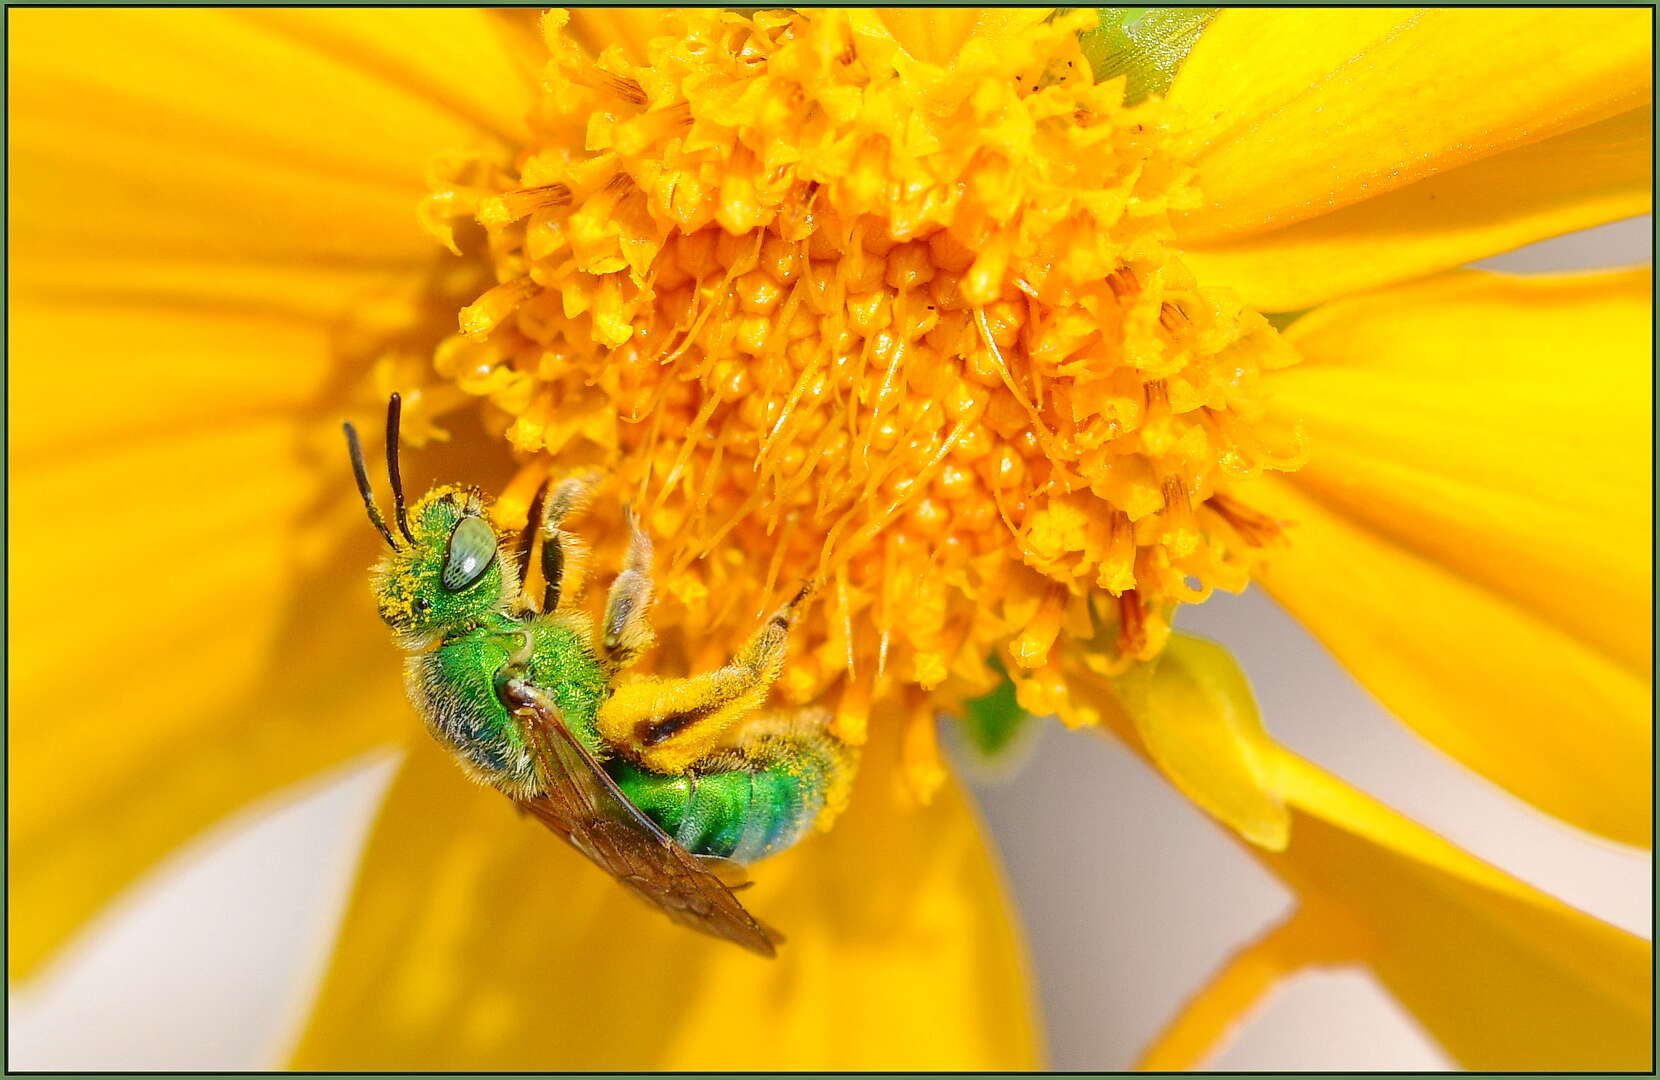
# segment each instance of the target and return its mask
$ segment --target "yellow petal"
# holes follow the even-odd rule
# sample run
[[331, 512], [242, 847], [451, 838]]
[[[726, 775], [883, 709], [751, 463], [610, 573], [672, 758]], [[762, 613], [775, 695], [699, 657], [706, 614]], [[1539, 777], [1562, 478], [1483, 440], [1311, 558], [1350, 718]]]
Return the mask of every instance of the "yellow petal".
[[663, 10], [640, 7], [626, 8], [574, 8], [569, 13], [569, 25], [572, 35], [592, 55], [597, 57], [607, 48], [617, 47], [631, 62], [640, 63], [647, 59], [646, 43], [663, 31]]
[[[1192, 1069], [1271, 986], [1308, 965], [1366, 965], [1462, 1066], [1481, 1070], [1630, 1069], [1647, 1067], [1652, 1021], [1649, 942], [1580, 913], [1488, 865], [1265, 738], [1256, 747], [1267, 786], [1294, 811], [1288, 848], [1278, 854], [1248, 844], [1245, 848], [1296, 891], [1299, 904], [1290, 918], [1238, 952], [1167, 1026], [1142, 1057], [1145, 1068]], [[1108, 699], [1112, 692], [1100, 677], [1085, 671], [1070, 679], [1075, 694], [1103, 702], [1100, 713], [1133, 750], [1147, 756], [1147, 747]]]
[[325, 329], [279, 316], [260, 318], [107, 299], [101, 307], [22, 301], [11, 308], [13, 438], [10, 641], [11, 973], [23, 975], [114, 892], [173, 846], [241, 804], [385, 739], [397, 692], [396, 670], [363, 584], [374, 535], [359, 521], [346, 468], [319, 470], [320, 454], [338, 455], [333, 417], [312, 414], [330, 376]]
[[971, 37], [980, 36], [994, 41], [1008, 30], [1046, 19], [1052, 12], [1042, 8], [980, 10], [964, 8], [883, 8], [875, 16], [912, 57], [931, 63], [946, 65], [958, 54]]
[[1208, 983], [1195, 992], [1143, 1053], [1135, 1066], [1142, 1071], [1185, 1071], [1201, 1067], [1206, 1055], [1216, 1048], [1260, 999], [1276, 984], [1312, 964], [1340, 959], [1345, 955], [1345, 927], [1322, 909], [1296, 908], [1292, 914], [1234, 952]]
[[1651, 944], [1574, 910], [1493, 869], [1296, 756], [1285, 753], [1279, 773], [1282, 793], [1297, 809], [1293, 847], [1283, 856], [1265, 858], [1305, 895], [1328, 900], [1365, 933], [1358, 956], [1464, 1068], [1493, 1070], [1648, 1069], [1652, 1037]]
[[261, 261], [302, 259], [337, 266], [400, 264], [429, 257], [432, 243], [413, 221], [426, 172], [440, 154], [494, 146], [518, 129], [535, 84], [511, 24], [474, 10], [101, 10], [37, 9], [10, 19], [14, 59], [10, 76], [12, 193], [20, 212], [12, 221], [14, 250], [67, 257]]
[[369, 603], [365, 571], [375, 547], [342, 456], [338, 422], [373, 400], [369, 365], [399, 352], [425, 356], [443, 331], [411, 314], [435, 287], [418, 276], [433, 259], [414, 214], [425, 164], [448, 145], [491, 140], [473, 125], [512, 123], [512, 36], [478, 13], [148, 11], [31, 10], [10, 20], [14, 216], [10, 292], [12, 523], [11, 685], [11, 974], [30, 972], [96, 908], [172, 847], [258, 795], [408, 731], [394, 657]]
[[1252, 843], [1277, 851], [1286, 846], [1291, 817], [1270, 786], [1271, 747], [1248, 686], [1226, 650], [1210, 642], [1180, 634], [1172, 635], [1147, 677], [1144, 664], [1119, 681], [1138, 734], [1152, 759], [1179, 790]]
[[[373, 322], [345, 335], [337, 309], [342, 296], [364, 296], [364, 275], [272, 268], [197, 276], [192, 285], [115, 277], [93, 296], [29, 289], [11, 307], [12, 557], [19, 568], [11, 591], [11, 975], [26, 975], [107, 899], [173, 847], [246, 801], [414, 729], [402, 704], [398, 660], [373, 609], [366, 574], [378, 544], [358, 501], [339, 435], [342, 416], [365, 421], [361, 401], [376, 392], [366, 370]], [[450, 460], [439, 474], [490, 477], [481, 461]], [[431, 457], [410, 454], [405, 473], [414, 481], [435, 471]], [[393, 316], [415, 348], [419, 320]], [[419, 281], [402, 288], [406, 310]]]
[[1260, 311], [1303, 309], [1327, 300], [1456, 266], [1549, 237], [1647, 212], [1651, 208], [1653, 110], [1643, 108], [1487, 157], [1347, 207], [1286, 227], [1186, 250], [1183, 257], [1202, 282], [1234, 288]]
[[1287, 543], [1270, 549], [1260, 576], [1271, 592], [1315, 631], [1383, 702], [1428, 739], [1483, 774], [1559, 817], [1627, 843], [1647, 845], [1651, 820], [1649, 540], [1651, 526], [1649, 273], [1641, 272], [1549, 278], [1457, 274], [1326, 306], [1295, 324], [1290, 334], [1307, 360], [1274, 378], [1275, 409], [1303, 421], [1311, 438], [1310, 463], [1290, 480], [1267, 482], [1251, 499], [1290, 526]]
[[1208, 144], [1195, 163], [1204, 204], [1184, 216], [1179, 227], [1185, 242], [1200, 246], [1294, 224], [1508, 149], [1537, 142], [1642, 106], [1649, 95], [1651, 14], [1640, 9], [1484, 9], [1344, 10], [1228, 9], [1217, 16], [1185, 62], [1168, 96], [1204, 126]]
[[1566, 906], [1498, 871], [1296, 756], [1282, 750], [1276, 769], [1280, 791], [1295, 808], [1292, 845], [1281, 855], [1251, 851], [1298, 892], [1298, 907], [1290, 918], [1241, 950], [1192, 998], [1142, 1056], [1143, 1068], [1192, 1069], [1274, 984], [1308, 966], [1366, 966], [1463, 1068], [1510, 1071], [1648, 1069], [1652, 1034], [1651, 944]]
[[411, 754], [376, 827], [330, 973], [293, 1063], [301, 1068], [709, 1069], [1032, 1068], [1038, 1055], [1023, 957], [996, 869], [960, 792], [948, 787], [924, 810], [901, 804], [893, 739], [872, 747], [848, 812], [831, 832], [754, 868], [744, 902], [788, 937], [775, 960], [768, 961], [686, 930], [632, 899], [618, 885], [492, 791], [470, 785], [440, 751], [424, 744]]

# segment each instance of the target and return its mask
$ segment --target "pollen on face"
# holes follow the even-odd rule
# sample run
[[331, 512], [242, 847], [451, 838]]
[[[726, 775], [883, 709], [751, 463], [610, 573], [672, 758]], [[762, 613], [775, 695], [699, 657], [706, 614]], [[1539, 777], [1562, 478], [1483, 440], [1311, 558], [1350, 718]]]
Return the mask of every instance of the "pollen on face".
[[1295, 468], [1301, 449], [1258, 430], [1260, 372], [1295, 360], [1263, 317], [1194, 282], [1171, 247], [1168, 213], [1193, 204], [1187, 135], [1158, 101], [1124, 107], [1121, 81], [1094, 84], [1075, 37], [1094, 17], [1085, 11], [973, 38], [946, 64], [916, 59], [873, 12], [701, 12], [674, 15], [639, 64], [614, 49], [591, 58], [567, 36], [562, 13], [543, 20], [550, 58], [532, 140], [510, 167], [468, 161], [432, 195], [425, 219], [447, 243], [451, 218], [472, 215], [484, 227], [498, 283], [460, 313], [460, 331], [436, 355], [437, 374], [480, 399], [537, 478], [564, 463], [603, 461], [659, 541], [657, 622], [680, 631], [688, 664], [713, 664], [808, 577], [824, 583], [780, 685], [786, 701], [830, 704], [841, 736], [859, 742], [873, 707], [908, 715], [905, 753], [921, 791], [939, 777], [933, 713], [996, 685], [998, 655], [1030, 709], [1056, 700], [1059, 642], [1076, 643], [1107, 669], [1157, 654], [1175, 604], [1242, 587], [1274, 527], [1226, 492], [1264, 469]]

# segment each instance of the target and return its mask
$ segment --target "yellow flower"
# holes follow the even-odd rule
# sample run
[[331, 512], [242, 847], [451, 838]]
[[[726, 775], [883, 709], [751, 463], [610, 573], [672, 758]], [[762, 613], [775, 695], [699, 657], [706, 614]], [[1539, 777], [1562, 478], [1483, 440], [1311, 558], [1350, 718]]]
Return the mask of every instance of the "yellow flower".
[[[233, 11], [20, 11], [13, 16], [15, 566], [73, 568], [101, 609], [85, 626], [14, 630], [11, 974], [24, 975], [154, 858], [235, 806], [374, 745], [414, 740], [373, 837], [333, 968], [296, 1060], [307, 1067], [1020, 1067], [1038, 1060], [1022, 955], [993, 864], [935, 746], [935, 717], [1013, 677], [1022, 707], [1114, 731], [1247, 842], [1303, 899], [1297, 916], [1241, 956], [1148, 1053], [1152, 1065], [1191, 1063], [1274, 975], [1314, 961], [1368, 964], [1462, 1064], [1489, 1067], [1637, 1067], [1649, 1048], [1647, 945], [1523, 886], [1374, 803], [1269, 741], [1226, 654], [1169, 632], [1175, 607], [1261, 580], [1412, 727], [1471, 767], [1564, 820], [1632, 845], [1649, 842], [1648, 272], [1533, 279], [1440, 272], [1497, 250], [1648, 209], [1647, 16], [1635, 11], [1226, 11], [1206, 27], [1165, 96], [1127, 104], [1122, 81], [1095, 82], [1078, 37], [1091, 13], [588, 11], [542, 19], [469, 11]], [[392, 388], [405, 392], [417, 472], [494, 484], [511, 519], [550, 470], [600, 463], [615, 478], [586, 530], [604, 553], [625, 499], [661, 538], [660, 665], [708, 667], [803, 577], [827, 583], [779, 690], [785, 703], [827, 702], [845, 739], [869, 744], [850, 810], [834, 831], [766, 865], [751, 897], [791, 938], [773, 966], [669, 927], [459, 776], [417, 733], [362, 583], [373, 542], [340, 459], [338, 419], [366, 418]], [[63, 608], [63, 577], [36, 569], [14, 580], [15, 613]]]
[[873, 701], [903, 708], [908, 779], [924, 800], [944, 778], [934, 741], [935, 714], [1001, 681], [988, 658], [1003, 649], [1023, 686], [1060, 677], [1054, 642], [1108, 621], [1119, 666], [1157, 655], [1174, 602], [1245, 584], [1255, 551], [1238, 530], [1252, 515], [1217, 493], [1221, 485], [1298, 460], [1295, 436], [1266, 442], [1255, 430], [1260, 372], [1296, 359], [1263, 317], [1195, 285], [1169, 247], [1169, 209], [1197, 203], [1180, 156], [1190, 152], [1155, 105], [1124, 108], [1120, 83], [1095, 83], [1076, 34], [1096, 20], [1086, 11], [1043, 23], [1044, 11], [1005, 14], [1006, 34], [975, 34], [943, 65], [912, 58], [875, 12], [735, 15], [705, 11], [670, 18], [638, 64], [613, 51], [596, 65], [554, 15], [543, 23], [552, 55], [529, 143], [508, 170], [486, 160], [461, 162], [426, 207], [434, 233], [452, 245], [451, 219], [483, 221], [497, 285], [467, 307], [423, 382], [487, 398], [491, 425], [532, 458], [506, 497], [519, 515], [552, 462], [597, 455], [668, 543], [661, 622], [697, 633], [693, 662], [718, 663], [722, 647], [811, 576], [828, 582], [822, 618], [807, 627], [781, 690], [786, 702], [833, 702], [841, 735], [862, 743]]

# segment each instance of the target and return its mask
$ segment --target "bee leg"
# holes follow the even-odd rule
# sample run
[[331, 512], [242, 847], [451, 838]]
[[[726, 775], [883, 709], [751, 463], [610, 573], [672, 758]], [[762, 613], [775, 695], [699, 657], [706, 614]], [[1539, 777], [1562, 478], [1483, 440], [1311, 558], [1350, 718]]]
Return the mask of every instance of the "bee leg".
[[544, 613], [552, 613], [574, 604], [581, 597], [588, 550], [580, 538], [561, 527], [581, 510], [599, 477], [597, 472], [583, 472], [567, 478], [551, 491], [543, 503], [539, 529], [543, 538], [541, 565], [545, 582], [541, 608]]
[[518, 554], [516, 560], [519, 581], [521, 586], [517, 612], [533, 611], [528, 583], [534, 545], [539, 526], [544, 516], [547, 497], [551, 484], [551, 479], [544, 479], [535, 494], [530, 505], [525, 525], [519, 536]]
[[625, 516], [630, 532], [630, 541], [622, 572], [617, 576], [609, 592], [600, 645], [603, 657], [613, 671], [628, 667], [656, 638], [647, 619], [653, 591], [651, 574], [652, 544], [631, 509], [625, 508]]
[[763, 704], [784, 666], [788, 633], [801, 604], [811, 592], [811, 582], [779, 610], [739, 649], [729, 664], [717, 670], [688, 678], [646, 678], [618, 685], [597, 716], [596, 723], [601, 736], [636, 759], [649, 770], [678, 775], [709, 754], [735, 722]]

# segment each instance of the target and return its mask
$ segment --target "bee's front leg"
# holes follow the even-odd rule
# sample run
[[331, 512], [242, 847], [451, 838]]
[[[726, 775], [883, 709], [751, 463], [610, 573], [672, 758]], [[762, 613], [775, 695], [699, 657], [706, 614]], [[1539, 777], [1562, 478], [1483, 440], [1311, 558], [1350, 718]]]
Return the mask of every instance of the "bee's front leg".
[[534, 498], [522, 539], [519, 558], [520, 581], [527, 584], [518, 604], [521, 611], [539, 610], [528, 588], [533, 551], [540, 536], [541, 567], [544, 584], [539, 609], [543, 614], [568, 609], [581, 596], [587, 560], [587, 549], [580, 539], [564, 528], [568, 521], [579, 514], [600, 479], [600, 473], [585, 471], [566, 478], [557, 485], [545, 480]]
[[600, 478], [598, 472], [581, 472], [566, 479], [548, 494], [540, 530], [543, 536], [542, 567], [545, 584], [541, 610], [546, 614], [568, 609], [581, 596], [586, 566], [587, 551], [585, 545], [563, 526], [583, 508]]

